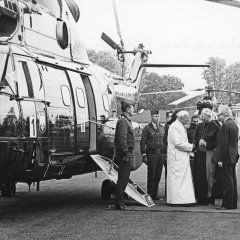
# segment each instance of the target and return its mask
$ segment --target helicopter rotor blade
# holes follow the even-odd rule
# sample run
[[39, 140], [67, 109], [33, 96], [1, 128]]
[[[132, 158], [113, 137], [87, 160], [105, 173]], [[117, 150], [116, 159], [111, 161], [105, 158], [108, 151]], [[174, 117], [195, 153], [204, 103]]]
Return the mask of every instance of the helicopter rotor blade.
[[103, 32], [102, 31], [101, 39], [105, 41], [108, 45], [112, 47], [114, 50], [119, 49], [118, 43], [117, 45], [110, 37], [109, 37]]
[[142, 64], [141, 67], [148, 67], [152, 68], [156, 67], [157, 68], [162, 68], [160, 67], [164, 68], [173, 67], [175, 68], [180, 67], [182, 68], [185, 67], [189, 68], [190, 67], [210, 67], [210, 65], [206, 64], [199, 64], [201, 65], [197, 64], [158, 64], [144, 63], [146, 64]]
[[240, 94], [240, 92], [227, 90], [216, 89], [212, 89], [212, 91], [219, 92], [224, 92], [229, 93]]
[[120, 38], [120, 42], [123, 49], [124, 45], [121, 32], [119, 20], [117, 8], [115, 0], [112, 0], [114, 11], [115, 18], [117, 29], [118, 34]]
[[201, 91], [196, 92], [192, 94], [185, 96], [184, 97], [177, 100], [168, 104], [169, 105], [177, 105], [193, 98], [204, 94], [205, 92], [205, 90], [201, 90]]
[[162, 91], [154, 92], [140, 93], [139, 96], [152, 95], [162, 94], [173, 93], [180, 93], [193, 94], [191, 93], [195, 94], [197, 91], [201, 91], [204, 89], [197, 89], [189, 90], [185, 90], [179, 89], [181, 90], [172, 90]]
[[208, 1], [218, 3], [231, 6], [240, 8], [240, 2], [235, 0], [205, 0]]

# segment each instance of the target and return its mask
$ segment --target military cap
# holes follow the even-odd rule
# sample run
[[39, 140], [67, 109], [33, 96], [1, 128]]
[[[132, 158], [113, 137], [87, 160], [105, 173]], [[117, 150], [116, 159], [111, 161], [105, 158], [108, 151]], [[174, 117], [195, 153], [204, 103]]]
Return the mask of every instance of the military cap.
[[150, 111], [151, 116], [152, 115], [159, 114], [159, 110], [157, 109], [153, 109], [151, 110]]
[[125, 107], [126, 108], [132, 106], [136, 105], [135, 104], [135, 102], [134, 101], [125, 99], [126, 100], [122, 100], [121, 103], [121, 107]]

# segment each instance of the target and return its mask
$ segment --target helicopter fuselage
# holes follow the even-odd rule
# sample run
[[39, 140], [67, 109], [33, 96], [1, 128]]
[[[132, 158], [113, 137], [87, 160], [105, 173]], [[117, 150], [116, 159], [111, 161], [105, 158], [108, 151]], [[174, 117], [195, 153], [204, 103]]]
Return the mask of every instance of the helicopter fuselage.
[[[129, 83], [98, 67], [88, 61], [85, 51], [77, 38], [74, 29], [66, 27], [74, 25], [73, 17], [68, 13], [59, 20], [53, 13], [46, 10], [43, 5], [33, 4], [27, 1], [8, 0], [0, 3], [0, 20], [7, 22], [10, 18], [11, 30], [0, 24], [0, 167], [0, 183], [4, 184], [13, 183], [21, 181], [29, 183], [52, 179], [70, 178], [74, 175], [87, 173], [100, 170], [91, 158], [91, 154], [97, 153], [107, 157], [112, 158], [114, 150], [113, 142], [117, 117], [120, 113], [120, 100], [125, 99], [130, 99], [134, 101], [138, 100], [138, 89], [135, 84]], [[136, 163], [133, 170], [138, 168], [141, 164], [140, 152], [136, 149]], [[141, 128], [138, 124], [134, 123], [138, 145], [140, 140]], [[66, 8], [66, 2], [61, 6]], [[50, 28], [45, 28], [47, 23]]]

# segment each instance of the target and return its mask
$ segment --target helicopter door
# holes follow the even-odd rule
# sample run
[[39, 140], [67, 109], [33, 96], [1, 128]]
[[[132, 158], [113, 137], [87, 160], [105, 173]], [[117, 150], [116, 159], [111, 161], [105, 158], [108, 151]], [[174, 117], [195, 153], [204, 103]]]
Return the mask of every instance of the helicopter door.
[[87, 76], [83, 76], [82, 74], [81, 78], [82, 76], [83, 83], [85, 87], [87, 99], [88, 101], [89, 118], [90, 130], [90, 150], [95, 151], [96, 149], [97, 131], [97, 127], [96, 123], [97, 121], [96, 104], [93, 91], [90, 80]]
[[89, 126], [90, 126], [88, 121], [89, 117], [88, 108], [88, 100], [87, 98], [85, 89], [82, 78], [78, 72], [76, 72], [68, 70], [67, 72], [71, 82], [73, 92], [75, 107], [75, 116], [76, 122], [75, 120], [76, 136], [76, 152], [88, 151], [90, 147], [90, 135]]
[[52, 66], [45, 65], [41, 64], [43, 65], [39, 65], [41, 71], [42, 77], [45, 93], [45, 99], [48, 103], [48, 124], [49, 136], [51, 144], [50, 149], [52, 152], [64, 154], [75, 153], [75, 146], [74, 139], [75, 141], [74, 120], [74, 105], [73, 105], [71, 89], [69, 83], [66, 72], [64, 69], [57, 68]]

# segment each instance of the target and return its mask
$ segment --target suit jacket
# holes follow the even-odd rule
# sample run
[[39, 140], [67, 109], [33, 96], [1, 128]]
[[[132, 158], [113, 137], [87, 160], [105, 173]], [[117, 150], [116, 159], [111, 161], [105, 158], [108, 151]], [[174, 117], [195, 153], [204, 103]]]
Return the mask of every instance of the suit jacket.
[[239, 155], [238, 154], [238, 134], [239, 130], [237, 125], [234, 121], [234, 120], [230, 118], [225, 121], [220, 129], [218, 141], [218, 145], [216, 150], [217, 156], [217, 162], [221, 162], [225, 165], [230, 164], [235, 164], [238, 160]]

